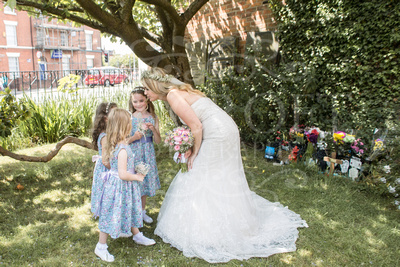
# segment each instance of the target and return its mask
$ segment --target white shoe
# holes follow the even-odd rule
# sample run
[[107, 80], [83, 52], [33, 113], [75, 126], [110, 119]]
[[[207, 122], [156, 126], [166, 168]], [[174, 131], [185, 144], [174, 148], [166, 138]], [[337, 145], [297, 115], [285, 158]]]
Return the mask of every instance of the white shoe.
[[139, 233], [133, 236], [133, 241], [138, 244], [146, 246], [154, 245], [156, 242], [152, 239], [145, 237], [142, 232], [139, 232]]
[[144, 222], [149, 224], [153, 222], [153, 219], [147, 215], [145, 210], [143, 210], [142, 213], [142, 217]]
[[114, 256], [109, 253], [107, 249], [108, 248], [102, 249], [98, 249], [96, 246], [95, 250], [95, 254], [99, 257], [100, 257], [101, 260], [108, 262], [113, 262], [114, 260]]
[[131, 237], [132, 235], [131, 231], [129, 234], [121, 233], [119, 236], [119, 237], [124, 238]]

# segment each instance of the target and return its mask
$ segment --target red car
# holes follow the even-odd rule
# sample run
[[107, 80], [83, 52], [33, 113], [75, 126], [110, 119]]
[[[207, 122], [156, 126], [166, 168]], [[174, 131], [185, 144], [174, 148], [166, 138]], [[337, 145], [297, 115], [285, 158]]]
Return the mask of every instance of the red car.
[[129, 81], [128, 75], [125, 74], [123, 70], [113, 67], [101, 67], [97, 68], [93, 68], [89, 69], [84, 79], [85, 85], [89, 85], [89, 86], [93, 87], [96, 85], [112, 86], [115, 84], [126, 83], [130, 82]]

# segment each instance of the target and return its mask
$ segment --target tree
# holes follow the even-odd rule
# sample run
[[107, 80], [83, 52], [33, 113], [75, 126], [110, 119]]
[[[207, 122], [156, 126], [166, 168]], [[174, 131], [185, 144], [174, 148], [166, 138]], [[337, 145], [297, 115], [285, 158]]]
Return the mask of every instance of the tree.
[[81, 25], [85, 25], [98, 30], [105, 34], [121, 38], [143, 62], [152, 67], [156, 66], [165, 68], [167, 72], [176, 75], [185, 81], [193, 85], [189, 62], [186, 53], [184, 36], [187, 24], [191, 19], [209, 0], [193, 0], [188, 6], [186, 1], [178, 0], [75, 0], [3, 0], [11, 8], [17, 7], [17, 9], [28, 11], [32, 15], [43, 15], [62, 20], [69, 20]]

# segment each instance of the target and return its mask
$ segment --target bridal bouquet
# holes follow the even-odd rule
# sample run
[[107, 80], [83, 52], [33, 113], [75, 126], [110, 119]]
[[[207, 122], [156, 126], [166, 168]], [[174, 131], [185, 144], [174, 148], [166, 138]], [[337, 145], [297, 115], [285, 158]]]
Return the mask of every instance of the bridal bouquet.
[[192, 147], [194, 143], [194, 137], [189, 127], [185, 126], [181, 126], [183, 127], [178, 127], [173, 129], [173, 130], [166, 133], [166, 137], [164, 141], [165, 145], [168, 146], [171, 150], [175, 151], [174, 158], [173, 156], [175, 162], [181, 165], [181, 172], [188, 172], [187, 165], [187, 160], [183, 154]]
[[145, 176], [146, 176], [150, 169], [150, 165], [146, 163], [142, 162], [141, 162], [135, 166], [135, 169], [136, 173], [143, 174]]

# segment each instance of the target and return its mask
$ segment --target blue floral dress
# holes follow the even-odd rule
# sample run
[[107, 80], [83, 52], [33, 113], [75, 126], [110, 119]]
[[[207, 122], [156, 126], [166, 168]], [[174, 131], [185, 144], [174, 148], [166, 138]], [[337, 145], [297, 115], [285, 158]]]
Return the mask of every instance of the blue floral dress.
[[99, 217], [99, 230], [110, 235], [113, 238], [118, 238], [121, 233], [126, 234], [131, 233], [131, 227], [139, 228], [143, 226], [142, 213], [142, 206], [139, 185], [140, 182], [136, 181], [126, 181], [119, 178], [118, 173], [118, 155], [121, 149], [125, 149], [128, 155], [127, 170], [132, 173], [134, 173], [134, 159], [133, 154], [128, 145], [121, 144], [116, 146], [115, 151], [110, 161], [111, 169], [103, 177], [105, 181], [98, 211], [96, 213]]
[[[141, 195], [153, 196], [156, 194], [156, 190], [160, 189], [160, 184], [157, 167], [154, 146], [152, 138], [154, 133], [150, 130], [145, 130], [145, 136], [140, 139], [135, 141], [130, 144], [131, 149], [135, 156], [135, 164], [142, 162], [144, 162], [150, 165], [150, 169], [149, 173], [145, 176], [144, 180], [140, 185]], [[141, 122], [146, 123], [150, 122], [154, 125], [156, 120], [151, 116], [141, 119], [132, 116], [132, 127], [131, 136], [133, 136], [138, 129]]]
[[104, 183], [102, 178], [101, 177], [103, 172], [104, 172], [108, 171], [107, 167], [102, 163], [102, 158], [101, 160], [102, 152], [102, 147], [101, 142], [102, 138], [106, 136], [106, 134], [101, 132], [98, 138], [97, 143], [100, 158], [99, 156], [94, 167], [93, 178], [91, 196], [91, 212], [94, 213], [98, 209], [98, 205], [100, 200], [101, 194], [103, 190], [103, 185]]

